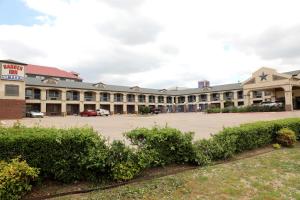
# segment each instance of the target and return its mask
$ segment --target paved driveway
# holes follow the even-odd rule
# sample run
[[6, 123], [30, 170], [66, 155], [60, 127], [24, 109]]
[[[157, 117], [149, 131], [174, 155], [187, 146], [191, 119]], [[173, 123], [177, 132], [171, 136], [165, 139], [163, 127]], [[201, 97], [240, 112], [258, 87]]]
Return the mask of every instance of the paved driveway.
[[[77, 116], [59, 117], [46, 117], [42, 119], [35, 119], [27, 118], [20, 120], [21, 123], [28, 126], [32, 126], [37, 125], [49, 127], [72, 127], [91, 126], [103, 135], [112, 139], [122, 139], [122, 133], [138, 127], [151, 127], [155, 125], [172, 127], [177, 128], [183, 131], [191, 131], [195, 132], [195, 138], [208, 138], [210, 135], [219, 131], [224, 127], [234, 126], [243, 123], [252, 122], [262, 120], [268, 120], [292, 117], [300, 117], [300, 111], [296, 111], [294, 112], [266, 113], [221, 114], [188, 113], [161, 114], [150, 116], [122, 115], [118, 115], [107, 117], [81, 117]], [[11, 125], [16, 121], [10, 120], [8, 121], [4, 121], [7, 125]]]

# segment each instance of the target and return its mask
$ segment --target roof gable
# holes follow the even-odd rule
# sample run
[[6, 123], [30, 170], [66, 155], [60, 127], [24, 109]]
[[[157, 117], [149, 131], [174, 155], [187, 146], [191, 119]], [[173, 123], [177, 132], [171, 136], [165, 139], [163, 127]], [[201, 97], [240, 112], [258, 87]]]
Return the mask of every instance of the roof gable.
[[274, 69], [266, 67], [263, 67], [254, 72], [250, 78], [243, 82], [243, 85], [249, 85], [269, 83], [270, 82], [282, 80], [288, 79], [292, 76], [285, 73], [279, 73]]
[[40, 75], [54, 77], [66, 78], [73, 79], [82, 80], [73, 74], [73, 73], [62, 70], [54, 67], [50, 67], [35, 65], [27, 65], [25, 68], [25, 73], [28, 74]]

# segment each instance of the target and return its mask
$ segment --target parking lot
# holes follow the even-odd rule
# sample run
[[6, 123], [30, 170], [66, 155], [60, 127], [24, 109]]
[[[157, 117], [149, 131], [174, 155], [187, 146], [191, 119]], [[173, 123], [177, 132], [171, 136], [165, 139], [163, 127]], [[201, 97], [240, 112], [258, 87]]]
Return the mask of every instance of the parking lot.
[[[219, 131], [224, 127], [234, 126], [243, 123], [252, 122], [262, 120], [268, 120], [292, 117], [300, 117], [300, 111], [295, 111], [293, 112], [265, 113], [251, 113], [219, 114], [189, 113], [181, 113], [163, 114], [147, 116], [127, 115], [117, 115], [106, 117], [82, 117], [78, 116], [58, 117], [32, 118], [25, 118], [19, 121], [24, 125], [29, 126], [60, 127], [60, 128], [71, 127], [91, 126], [101, 134], [112, 139], [123, 139], [122, 133], [138, 127], [151, 127], [155, 125], [162, 126], [166, 126], [177, 128], [183, 131], [191, 131], [195, 132], [195, 138], [208, 138], [210, 135]], [[14, 120], [5, 120], [3, 124], [11, 125], [16, 121]]]

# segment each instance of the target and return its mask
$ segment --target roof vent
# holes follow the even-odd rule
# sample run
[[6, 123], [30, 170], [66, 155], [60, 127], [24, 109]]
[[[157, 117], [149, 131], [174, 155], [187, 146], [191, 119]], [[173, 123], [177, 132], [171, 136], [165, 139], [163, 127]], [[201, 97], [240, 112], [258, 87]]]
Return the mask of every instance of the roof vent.
[[135, 91], [139, 91], [140, 89], [140, 87], [138, 86], [133, 86], [135, 87], [131, 87], [130, 89]]
[[53, 78], [46, 78], [48, 79], [43, 79], [42, 82], [46, 84], [57, 84], [58, 82], [59, 81]]
[[105, 88], [105, 84], [101, 82], [98, 83], [92, 85], [95, 87], [101, 88]]
[[159, 92], [163, 92], [163, 93], [167, 92], [167, 89], [162, 89], [160, 90], [159, 91]]

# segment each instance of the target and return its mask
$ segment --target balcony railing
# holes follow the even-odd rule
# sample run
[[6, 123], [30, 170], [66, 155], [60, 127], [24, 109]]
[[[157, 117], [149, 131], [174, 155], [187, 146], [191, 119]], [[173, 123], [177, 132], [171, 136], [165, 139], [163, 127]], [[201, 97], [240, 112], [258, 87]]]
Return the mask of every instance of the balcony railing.
[[212, 97], [212, 100], [215, 101], [220, 101], [220, 97]]
[[25, 99], [34, 100], [40, 100], [41, 99], [41, 95], [40, 94], [37, 94], [33, 95], [26, 95]]
[[115, 97], [114, 100], [114, 102], [123, 102], [123, 97]]
[[93, 96], [85, 96], [84, 99], [86, 101], [95, 101], [97, 99]]
[[238, 99], [243, 99], [243, 95], [238, 95]]
[[127, 97], [127, 102], [135, 102], [135, 98], [133, 97]]
[[155, 103], [155, 99], [153, 98], [149, 98], [149, 103]]
[[178, 99], [178, 103], [185, 103], [185, 99]]
[[146, 101], [144, 100], [146, 99], [143, 98], [139, 99], [140, 104], [141, 103], [144, 103]]
[[60, 96], [52, 95], [48, 95], [47, 98], [47, 100], [61, 100], [61, 96], [59, 95]]
[[224, 100], [228, 100], [229, 101], [235, 99], [231, 96], [226, 96], [225, 95]]
[[110, 97], [102, 97], [104, 96], [100, 97], [100, 101], [103, 102], [109, 102], [110, 101]]
[[79, 101], [80, 98], [79, 95], [72, 95], [67, 97], [67, 101]]

